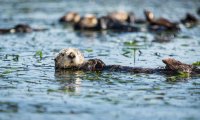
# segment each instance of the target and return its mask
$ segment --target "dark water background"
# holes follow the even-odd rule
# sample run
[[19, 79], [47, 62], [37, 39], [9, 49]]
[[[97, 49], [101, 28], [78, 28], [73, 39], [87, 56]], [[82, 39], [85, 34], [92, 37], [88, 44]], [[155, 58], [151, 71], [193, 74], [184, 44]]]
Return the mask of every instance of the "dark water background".
[[[55, 73], [53, 59], [55, 55], [60, 49], [68, 47], [75, 47], [81, 49], [84, 53], [86, 58], [99, 58], [108, 64], [116, 64], [143, 67], [156, 67], [163, 66], [161, 59], [168, 57], [173, 57], [187, 63], [192, 63], [200, 60], [200, 29], [199, 25], [193, 28], [189, 29], [182, 26], [182, 30], [171, 42], [165, 43], [152, 42], [154, 38], [151, 33], [128, 33], [98, 32], [81, 32], [75, 31], [69, 26], [60, 25], [57, 21], [62, 15], [68, 11], [76, 11], [82, 14], [89, 13], [93, 13], [97, 15], [104, 15], [110, 11], [118, 10], [133, 11], [138, 17], [143, 18], [143, 10], [146, 9], [152, 10], [158, 17], [161, 16], [177, 21], [184, 16], [186, 12], [191, 12], [197, 16], [196, 11], [200, 4], [200, 0], [150, 0], [130, 0], [124, 1], [116, 0], [109, 1], [81, 0], [20, 0], [0, 0], [0, 28], [5, 28], [12, 27], [19, 23], [25, 23], [29, 24], [33, 27], [38, 27], [49, 28], [49, 30], [44, 32], [35, 32], [28, 34], [23, 34], [1, 35], [0, 38], [0, 120], [38, 120], [43, 119], [47, 120], [82, 119], [117, 119], [134, 120], [138, 119], [181, 120], [200, 120], [200, 79], [188, 77], [175, 82], [169, 80], [169, 76], [125, 73], [105, 72], [100, 73], [90, 72], [71, 72]], [[128, 45], [124, 43], [137, 40], [137, 45]], [[42, 51], [42, 59], [34, 54], [38, 51]]]

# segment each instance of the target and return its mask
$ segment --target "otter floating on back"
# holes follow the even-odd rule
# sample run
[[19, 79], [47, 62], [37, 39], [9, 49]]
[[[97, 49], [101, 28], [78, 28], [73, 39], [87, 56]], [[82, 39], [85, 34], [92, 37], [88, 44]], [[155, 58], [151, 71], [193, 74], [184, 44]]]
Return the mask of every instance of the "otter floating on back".
[[79, 14], [76, 12], [69, 12], [67, 13], [59, 19], [59, 22], [68, 23], [76, 23], [81, 20], [79, 19], [81, 18]]
[[0, 34], [16, 33], [29, 33], [35, 31], [44, 31], [48, 29], [40, 29], [36, 28], [38, 29], [34, 28], [31, 28], [29, 25], [25, 24], [18, 24], [12, 28], [6, 29], [0, 29]]
[[163, 60], [163, 63], [167, 65], [166, 66], [162, 68], [144, 68], [127, 66], [115, 65], [106, 65], [102, 60], [98, 59], [93, 59], [85, 60], [83, 55], [78, 49], [74, 48], [69, 48], [61, 50], [55, 58], [55, 66], [56, 70], [61, 69], [59, 70], [65, 69], [72, 70], [76, 70], [95, 71], [105, 71], [103, 70], [110, 71], [123, 72], [142, 73], [153, 73], [168, 74], [172, 74], [180, 72], [182, 72], [190, 74], [200, 74], [200, 69], [197, 68], [191, 65], [183, 63], [172, 58], [168, 58]]
[[180, 30], [179, 25], [178, 27], [178, 23], [172, 22], [170, 20], [160, 17], [162, 18], [155, 19], [153, 12], [146, 10], [144, 12], [146, 19], [149, 24], [149, 28], [152, 30], [159, 31], [167, 30], [172, 31], [176, 31]]

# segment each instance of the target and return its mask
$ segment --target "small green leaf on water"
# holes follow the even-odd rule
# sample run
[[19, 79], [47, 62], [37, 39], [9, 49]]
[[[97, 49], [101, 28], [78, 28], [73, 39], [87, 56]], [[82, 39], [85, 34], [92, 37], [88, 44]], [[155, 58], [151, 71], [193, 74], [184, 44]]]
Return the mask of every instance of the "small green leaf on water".
[[135, 41], [127, 41], [129, 42], [124, 42], [124, 45], [127, 46], [136, 46], [137, 44], [137, 42]]
[[85, 49], [86, 52], [93, 52], [93, 50], [91, 49]]
[[55, 92], [57, 90], [52, 89], [48, 89], [47, 92]]
[[3, 74], [8, 74], [12, 72], [11, 70], [5, 70], [5, 71], [1, 73]]
[[43, 54], [41, 50], [37, 50], [39, 51], [36, 51], [35, 56], [39, 56], [41, 60], [43, 56]]
[[1, 74], [0, 72], [0, 77], [3, 77], [8, 74], [14, 72], [11, 70], [7, 70], [3, 71]]
[[189, 73], [183, 72], [179, 72], [178, 74], [174, 76], [168, 77], [168, 80], [172, 82], [176, 82], [178, 80], [188, 78], [190, 76]]
[[200, 66], [200, 61], [196, 61], [198, 62], [194, 62], [192, 65], [196, 66]]

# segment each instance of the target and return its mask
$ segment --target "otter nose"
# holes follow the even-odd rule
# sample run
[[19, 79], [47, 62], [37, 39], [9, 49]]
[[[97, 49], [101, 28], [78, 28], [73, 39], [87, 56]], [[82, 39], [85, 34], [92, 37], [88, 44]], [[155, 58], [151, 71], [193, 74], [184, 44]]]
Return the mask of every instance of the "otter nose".
[[71, 52], [68, 56], [68, 58], [72, 59], [76, 57], [74, 53]]

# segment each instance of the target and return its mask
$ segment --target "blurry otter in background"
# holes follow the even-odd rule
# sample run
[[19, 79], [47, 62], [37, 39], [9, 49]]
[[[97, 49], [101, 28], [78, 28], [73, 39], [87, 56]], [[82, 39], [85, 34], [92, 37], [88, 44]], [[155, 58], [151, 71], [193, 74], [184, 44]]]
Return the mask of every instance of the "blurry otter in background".
[[193, 15], [190, 13], [186, 13], [186, 16], [182, 19], [179, 21], [187, 27], [192, 27], [198, 24], [199, 20]]
[[118, 22], [133, 24], [135, 21], [135, 17], [133, 12], [128, 12], [130, 13], [123, 11], [116, 11], [114, 12], [108, 13], [107, 17], [112, 20], [115, 21], [120, 21]]
[[67, 13], [59, 19], [59, 22], [68, 23], [75, 23], [79, 22], [81, 17], [80, 16], [77, 12], [69, 12]]
[[18, 24], [12, 28], [4, 29], [0, 29], [0, 34], [16, 33], [29, 33], [35, 31], [43, 31], [48, 29], [39, 29], [31, 28], [29, 25], [25, 24]]
[[77, 30], [99, 30], [103, 29], [103, 28], [100, 21], [98, 19], [95, 15], [91, 14], [86, 14], [85, 16], [81, 17], [79, 21], [78, 22], [74, 24], [74, 29]]
[[151, 11], [145, 10], [144, 12], [146, 19], [149, 24], [149, 29], [155, 31], [166, 31], [164, 30], [172, 31], [176, 31], [180, 30], [180, 29], [177, 23], [169, 21], [168, 19], [163, 18], [155, 19], [154, 15]]
[[96, 15], [91, 14], [87, 14], [82, 17], [77, 13], [75, 12], [69, 12], [65, 15], [59, 19], [59, 21], [64, 23], [68, 23], [72, 24], [75, 30], [90, 30], [94, 31], [105, 30], [111, 30], [127, 32], [136, 32], [140, 30], [140, 29], [132, 25], [134, 23], [135, 19], [135, 17], [133, 13], [124, 12], [120, 11], [121, 12], [112, 12], [105, 16], [99, 17], [94, 16]]

